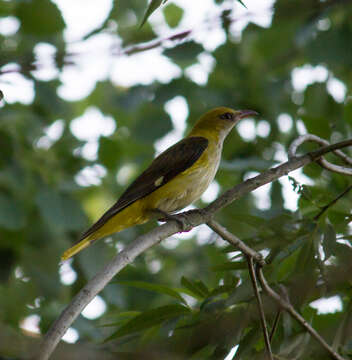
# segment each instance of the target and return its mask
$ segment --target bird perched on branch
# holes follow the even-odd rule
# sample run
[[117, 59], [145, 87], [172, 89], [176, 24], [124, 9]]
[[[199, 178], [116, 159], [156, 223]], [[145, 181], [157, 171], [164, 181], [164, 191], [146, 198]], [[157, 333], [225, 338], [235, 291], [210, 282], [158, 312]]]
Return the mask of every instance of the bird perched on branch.
[[248, 110], [235, 110], [224, 107], [218, 107], [208, 112], [201, 117], [187, 136], [156, 157], [151, 164], [126, 190], [112, 207], [103, 214], [101, 218], [88, 229], [82, 236], [80, 242], [69, 249], [62, 255], [62, 260], [66, 260], [91, 244], [96, 240], [135, 225], [144, 223], [153, 218], [172, 218], [172, 213], [182, 209], [200, 198], [214, 178], [220, 162], [223, 143], [224, 139], [239, 120], [246, 117], [257, 115], [256, 111]]

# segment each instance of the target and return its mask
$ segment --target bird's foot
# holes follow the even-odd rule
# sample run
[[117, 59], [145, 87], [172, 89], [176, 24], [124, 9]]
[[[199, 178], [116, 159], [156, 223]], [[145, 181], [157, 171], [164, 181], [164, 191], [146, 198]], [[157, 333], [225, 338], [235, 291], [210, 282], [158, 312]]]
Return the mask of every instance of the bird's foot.
[[154, 209], [153, 212], [154, 213], [158, 216], [163, 216], [157, 220], [160, 221], [164, 222], [169, 220], [173, 220], [176, 221], [180, 229], [179, 233], [185, 232], [189, 232], [193, 227], [193, 225], [188, 220], [186, 215], [182, 213], [178, 214], [170, 214], [166, 212], [159, 209]]

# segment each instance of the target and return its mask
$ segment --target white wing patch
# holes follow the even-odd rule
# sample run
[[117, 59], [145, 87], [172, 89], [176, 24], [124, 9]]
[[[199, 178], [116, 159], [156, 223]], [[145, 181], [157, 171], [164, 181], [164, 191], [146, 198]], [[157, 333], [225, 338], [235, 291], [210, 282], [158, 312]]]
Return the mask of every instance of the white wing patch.
[[154, 184], [156, 187], [160, 186], [163, 181], [164, 177], [165, 176], [162, 176], [158, 178], [154, 183]]

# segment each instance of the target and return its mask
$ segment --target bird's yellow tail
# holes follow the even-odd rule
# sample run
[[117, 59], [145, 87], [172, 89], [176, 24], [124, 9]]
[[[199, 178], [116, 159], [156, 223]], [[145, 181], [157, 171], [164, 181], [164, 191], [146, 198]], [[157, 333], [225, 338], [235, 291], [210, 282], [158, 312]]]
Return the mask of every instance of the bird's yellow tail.
[[87, 247], [91, 244], [94, 240], [89, 237], [88, 237], [84, 239], [77, 244], [65, 251], [61, 257], [61, 260], [64, 261], [68, 259]]

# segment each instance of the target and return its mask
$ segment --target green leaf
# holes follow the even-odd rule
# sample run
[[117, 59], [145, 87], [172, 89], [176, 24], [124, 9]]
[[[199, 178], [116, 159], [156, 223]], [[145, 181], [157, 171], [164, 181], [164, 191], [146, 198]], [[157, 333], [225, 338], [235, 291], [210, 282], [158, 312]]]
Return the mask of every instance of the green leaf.
[[115, 283], [142, 289], [159, 293], [168, 295], [175, 298], [183, 303], [187, 305], [187, 304], [183, 297], [176, 291], [174, 289], [164, 285], [148, 283], [149, 282], [135, 281], [116, 281]]
[[342, 109], [333, 99], [326, 89], [326, 84], [322, 83], [315, 83], [308, 86], [304, 95], [304, 103], [305, 113], [301, 117], [307, 129], [307, 132], [317, 135], [324, 138], [328, 138], [331, 136], [332, 128], [334, 123], [340, 115], [342, 116]]
[[206, 359], [210, 359], [212, 355], [213, 355], [217, 345], [209, 344], [205, 346], [192, 355], [189, 359], [192, 360]]
[[107, 137], [101, 136], [99, 142], [98, 156], [101, 163], [109, 169], [113, 169], [118, 166], [119, 162], [121, 162], [121, 158], [116, 154], [122, 154], [122, 147], [118, 140], [119, 139], [112, 139]]
[[239, 359], [247, 358], [247, 359], [252, 357], [245, 356], [250, 352], [252, 348], [257, 342], [261, 335], [260, 330], [261, 329], [257, 326], [248, 331], [240, 340], [238, 349], [236, 353], [236, 358]]
[[176, 5], [171, 3], [172, 4], [167, 5], [163, 10], [164, 16], [166, 21], [171, 28], [172, 26], [172, 28], [177, 26], [181, 20], [183, 15], [183, 9]]
[[129, 321], [130, 318], [133, 318], [141, 314], [141, 312], [139, 311], [125, 311], [127, 312], [123, 312], [116, 314], [118, 315], [112, 315], [110, 316], [114, 318], [114, 320], [118, 320], [111, 323], [109, 323], [105, 324], [99, 326], [103, 327], [108, 327], [122, 325], [120, 324]]
[[250, 282], [248, 278], [247, 279], [247, 280], [236, 287], [227, 300], [227, 306], [229, 306], [243, 302], [247, 302], [254, 297], [253, 292], [253, 290]]
[[10, 230], [17, 230], [23, 227], [25, 223], [25, 215], [22, 209], [20, 204], [12, 198], [4, 194], [0, 194], [0, 227]]
[[162, 323], [166, 320], [169, 320], [180, 316], [185, 315], [190, 313], [190, 309], [184, 306], [177, 304], [172, 305], [168, 305], [164, 306], [154, 309], [146, 311], [132, 319], [122, 326], [108, 338], [104, 341], [109, 341], [109, 340], [132, 334], [150, 328], [154, 326]]
[[241, 5], [247, 9], [246, 5], [244, 4], [242, 0], [237, 0]]
[[[293, 252], [293, 253], [286, 257], [283, 257], [281, 261], [277, 261], [276, 257], [272, 265], [274, 269], [272, 276], [273, 281], [275, 281], [279, 282], [287, 280], [291, 275], [292, 274], [296, 272], [295, 270], [297, 265], [297, 259], [299, 255], [299, 250], [297, 250]], [[305, 241], [308, 238], [304, 238]]]
[[21, 31], [25, 33], [32, 34], [36, 36], [47, 37], [56, 34], [64, 29], [65, 25], [64, 21], [58, 8], [53, 2], [45, 0], [34, 0], [30, 1], [21, 1], [17, 7], [16, 15], [19, 19], [21, 23]]
[[230, 293], [230, 292], [234, 291], [239, 282], [239, 278], [237, 282], [231, 285], [221, 285], [215, 288], [211, 291], [210, 296], [215, 296], [226, 293]]
[[303, 246], [305, 242], [309, 240], [309, 236], [308, 234], [304, 234], [296, 239], [293, 243], [291, 243], [280, 251], [275, 257], [273, 261], [273, 263], [275, 263], [279, 264], [285, 259], [295, 252], [299, 247]]
[[317, 239], [318, 234], [318, 230], [316, 229], [315, 229], [310, 237], [306, 239], [306, 241], [299, 252], [297, 259], [295, 268], [298, 273], [304, 273], [308, 271], [311, 271], [315, 263], [314, 256], [315, 258], [315, 242]]
[[206, 286], [201, 280], [198, 280], [194, 282], [194, 283], [202, 293], [206, 296], [209, 294], [209, 290]]
[[237, 262], [228, 262], [218, 265], [213, 266], [211, 269], [214, 271], [223, 271], [236, 270], [245, 269], [248, 267], [247, 262], [239, 261]]
[[161, 324], [158, 324], [144, 331], [141, 335], [139, 339], [140, 339], [140, 343], [146, 346], [147, 346], [152, 342], [153, 342], [155, 338], [157, 338], [160, 332], [161, 326]]
[[203, 47], [199, 44], [193, 41], [188, 41], [184, 43], [169, 49], [164, 50], [164, 55], [170, 58], [177, 64], [181, 67], [184, 68], [197, 62], [197, 57], [200, 53], [204, 51]]
[[146, 11], [142, 21], [140, 27], [142, 27], [154, 11], [159, 7], [160, 7], [163, 2], [165, 3], [168, 0], [162, 1], [164, 0], [152, 0], [149, 5]]
[[200, 281], [193, 281], [183, 276], [181, 279], [181, 285], [183, 286], [191, 292], [196, 298], [200, 299], [204, 299], [209, 293], [209, 291], [205, 285]]
[[172, 128], [172, 123], [169, 115], [160, 107], [149, 104], [146, 104], [140, 107], [137, 118], [139, 121], [131, 131], [133, 131], [134, 139], [136, 139], [142, 143], [154, 143], [158, 139], [168, 133]]
[[330, 256], [335, 254], [336, 244], [336, 232], [334, 228], [331, 224], [327, 224], [323, 236], [323, 243], [322, 241], [323, 248], [325, 255], [325, 260], [327, 260]]
[[267, 224], [267, 220], [258, 216], [255, 216], [247, 214], [233, 214], [233, 219], [237, 221], [245, 223], [248, 225], [249, 225], [258, 229], [261, 227], [266, 225]]
[[61, 227], [65, 230], [82, 230], [86, 224], [86, 219], [84, 214], [78, 203], [73, 199], [67, 195], [64, 195], [48, 188], [41, 189], [36, 198], [36, 203], [40, 211], [42, 217], [52, 224]]
[[342, 235], [342, 236], [337, 238], [337, 239], [352, 240], [352, 235]]

